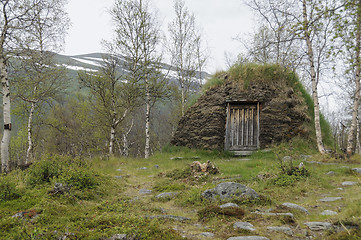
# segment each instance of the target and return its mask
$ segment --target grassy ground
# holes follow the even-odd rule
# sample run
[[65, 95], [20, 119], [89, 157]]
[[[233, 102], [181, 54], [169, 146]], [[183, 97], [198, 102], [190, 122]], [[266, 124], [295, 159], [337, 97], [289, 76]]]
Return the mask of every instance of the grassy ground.
[[[200, 151], [178, 148], [168, 148], [148, 159], [112, 158], [107, 160], [95, 159], [88, 161], [49, 156], [25, 171], [16, 171], [0, 178], [0, 239], [58, 239], [65, 236], [69, 239], [105, 239], [117, 234], [127, 234], [135, 239], [205, 239], [200, 234], [205, 231], [215, 234], [214, 239], [226, 239], [233, 236], [252, 235], [259, 235], [274, 239], [306, 239], [307, 234], [316, 239], [361, 239], [359, 230], [346, 230], [339, 233], [333, 231], [311, 232], [303, 223], [310, 221], [326, 221], [337, 225], [359, 225], [361, 213], [360, 176], [350, 171], [351, 167], [361, 167], [361, 158], [357, 155], [351, 160], [339, 160], [319, 155], [311, 149], [294, 142], [256, 153], [247, 159], [236, 158], [223, 153]], [[223, 202], [211, 202], [202, 198], [201, 194], [204, 190], [215, 187], [218, 183], [227, 181], [239, 182], [252, 188], [263, 196], [257, 201], [234, 199], [241, 207], [242, 212], [221, 212], [217, 206]], [[275, 212], [285, 212], [279, 205], [285, 202], [296, 203], [308, 209], [311, 215], [304, 214], [296, 210], [290, 210], [296, 218], [260, 216], [251, 213], [272, 208]], [[215, 175], [199, 176], [189, 175], [189, 165], [194, 161], [206, 162], [208, 159], [220, 169], [220, 173]], [[293, 167], [303, 161], [308, 174], [292, 176], [281, 173], [282, 166], [286, 169], [291, 168], [291, 161], [282, 162], [283, 156], [291, 156]], [[246, 221], [255, 225], [256, 231], [252, 232], [233, 230], [233, 224], [238, 221]], [[290, 226], [295, 233], [293, 237], [280, 233], [267, 231], [267, 226], [285, 226]], [[69, 191], [57, 194], [53, 193], [56, 181], [71, 186]], [[180, 192], [173, 199], [160, 199], [154, 197], [161, 192]], [[148, 217], [166, 215], [182, 216], [191, 219], [186, 221]], [[319, 202], [320, 199], [327, 196], [344, 198], [339, 201], [327, 203]], [[319, 214], [325, 210], [333, 210], [339, 214], [333, 216], [323, 216]], [[328, 164], [309, 163], [303, 159], [302, 154], [313, 156], [307, 161], [323, 162]], [[353, 181], [359, 184], [352, 186], [340, 186], [343, 181]], [[151, 194], [142, 195], [138, 192], [142, 189], [152, 190]], [[20, 217], [12, 217], [19, 212], [24, 214]], [[335, 175], [327, 175], [328, 171], [333, 171]]]

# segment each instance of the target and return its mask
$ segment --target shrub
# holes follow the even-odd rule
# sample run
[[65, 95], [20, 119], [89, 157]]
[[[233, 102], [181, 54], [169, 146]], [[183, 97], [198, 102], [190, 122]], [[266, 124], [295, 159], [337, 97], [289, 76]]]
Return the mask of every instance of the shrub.
[[34, 187], [38, 185], [46, 183], [51, 183], [52, 179], [57, 177], [62, 173], [64, 166], [64, 160], [63, 158], [62, 160], [60, 156], [48, 156], [48, 155], [43, 157], [40, 161], [34, 163], [28, 170], [27, 175], [27, 179], [26, 181], [29, 186]]
[[97, 180], [93, 171], [92, 171], [88, 168], [82, 168], [74, 166], [73, 166], [68, 169], [65, 170], [59, 177], [58, 181], [74, 187], [80, 190], [87, 189], [91, 189], [95, 187], [99, 184]]
[[5, 175], [1, 176], [0, 177], [0, 201], [3, 201], [16, 199], [20, 197], [21, 195], [19, 191], [16, 187], [16, 183], [15, 183], [7, 176], [3, 176]]

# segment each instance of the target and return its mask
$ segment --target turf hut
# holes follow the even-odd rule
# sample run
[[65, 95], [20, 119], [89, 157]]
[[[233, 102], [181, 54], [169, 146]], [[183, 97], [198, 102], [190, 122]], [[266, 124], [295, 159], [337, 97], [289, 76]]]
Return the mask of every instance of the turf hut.
[[308, 131], [305, 123], [311, 120], [308, 108], [304, 98], [305, 91], [294, 73], [277, 65], [258, 65], [248, 64], [234, 66], [227, 72], [218, 73], [207, 83], [205, 92], [181, 119], [172, 141], [172, 145], [194, 148], [214, 150], [223, 150], [239, 152], [248, 152], [290, 139], [297, 135], [305, 135]]

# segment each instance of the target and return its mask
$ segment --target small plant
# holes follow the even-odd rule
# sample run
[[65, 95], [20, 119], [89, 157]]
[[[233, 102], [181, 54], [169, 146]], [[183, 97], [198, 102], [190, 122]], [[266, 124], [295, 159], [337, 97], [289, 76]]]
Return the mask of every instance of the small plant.
[[70, 186], [74, 186], [76, 188], [80, 190], [87, 189], [91, 189], [95, 187], [99, 184], [95, 176], [94, 172], [87, 168], [82, 168], [74, 166], [70, 168], [65, 170], [59, 177], [58, 181], [62, 182]]
[[3, 175], [1, 176], [0, 177], [0, 201], [4, 201], [16, 199], [20, 197], [21, 195], [19, 191], [16, 187], [16, 184], [7, 176]]
[[27, 184], [32, 187], [34, 187], [38, 185], [51, 182], [53, 178], [59, 177], [65, 166], [63, 159], [59, 156], [44, 156], [40, 161], [36, 162], [28, 169], [27, 176]]

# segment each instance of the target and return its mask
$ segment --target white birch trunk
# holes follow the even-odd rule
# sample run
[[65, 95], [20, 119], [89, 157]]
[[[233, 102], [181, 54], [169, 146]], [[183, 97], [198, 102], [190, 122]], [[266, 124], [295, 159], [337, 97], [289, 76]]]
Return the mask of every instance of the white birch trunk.
[[352, 119], [350, 129], [347, 140], [347, 148], [346, 152], [348, 156], [351, 156], [354, 152], [355, 144], [354, 139], [355, 141], [356, 128], [358, 123], [357, 119], [358, 115], [360, 96], [360, 87], [361, 61], [360, 57], [361, 39], [361, 28], [360, 24], [361, 18], [360, 7], [361, 9], [361, 4], [360, 2], [357, 11], [357, 19], [356, 42], [356, 65], [355, 88], [354, 101], [352, 115]]
[[112, 124], [110, 132], [109, 150], [109, 154], [111, 157], [114, 153], [114, 149], [115, 135], [115, 128], [114, 124]]
[[1, 82], [2, 86], [3, 104], [3, 110], [4, 126], [3, 137], [1, 143], [1, 154], [2, 172], [8, 172], [9, 170], [9, 165], [10, 157], [9, 148], [11, 136], [11, 114], [10, 109], [11, 111], [10, 91], [9, 82], [6, 67], [5, 61], [2, 57], [0, 60]]
[[307, 54], [310, 64], [310, 68], [312, 87], [312, 96], [314, 103], [314, 120], [315, 124], [316, 140], [318, 149], [321, 154], [325, 154], [326, 152], [323, 143], [322, 139], [322, 135], [320, 121], [320, 114], [319, 103], [317, 85], [318, 85], [315, 68], [314, 60], [314, 56], [312, 44], [310, 37], [308, 17], [307, 14], [307, 4], [306, 0], [303, 0], [303, 16], [304, 38], [306, 42], [307, 46]]
[[146, 116], [145, 133], [145, 158], [149, 158], [150, 156], [150, 118], [151, 102], [151, 98], [149, 90], [149, 86], [146, 86]]
[[35, 109], [35, 102], [32, 102], [28, 120], [28, 147], [26, 155], [25, 164], [27, 165], [31, 160], [32, 162], [33, 156], [33, 149], [32, 132], [32, 126], [33, 116]]

